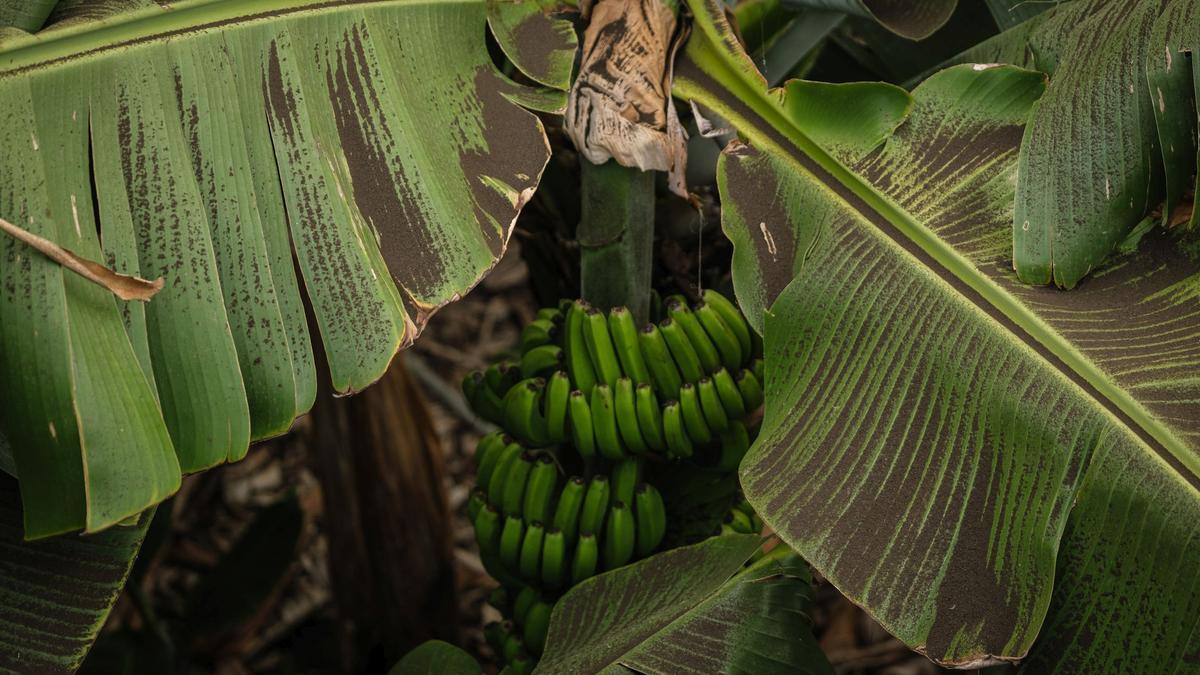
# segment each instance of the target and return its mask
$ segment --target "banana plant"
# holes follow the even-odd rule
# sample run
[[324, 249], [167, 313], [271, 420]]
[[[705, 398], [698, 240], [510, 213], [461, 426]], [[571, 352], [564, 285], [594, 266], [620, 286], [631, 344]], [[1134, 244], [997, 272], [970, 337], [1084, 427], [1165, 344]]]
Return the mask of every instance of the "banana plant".
[[[1200, 595], [1188, 570], [1200, 562], [1195, 523], [1200, 522], [1200, 247], [1187, 224], [1195, 215], [1183, 198], [1195, 172], [1195, 98], [1196, 2], [1066, 2], [978, 48], [959, 65], [927, 77], [911, 92], [884, 84], [826, 85], [796, 81], [770, 92], [736, 41], [718, 3], [693, 2], [694, 33], [676, 69], [675, 92], [724, 117], [741, 136], [722, 153], [719, 175], [725, 232], [735, 244], [734, 277], [739, 302], [765, 340], [767, 405], [762, 433], [741, 466], [742, 488], [768, 524], [840, 589], [909, 645], [948, 666], [973, 667], [1019, 660], [1024, 671], [1186, 670], [1200, 649], [1196, 628]], [[1029, 281], [1077, 288], [1070, 292], [1030, 285]]]

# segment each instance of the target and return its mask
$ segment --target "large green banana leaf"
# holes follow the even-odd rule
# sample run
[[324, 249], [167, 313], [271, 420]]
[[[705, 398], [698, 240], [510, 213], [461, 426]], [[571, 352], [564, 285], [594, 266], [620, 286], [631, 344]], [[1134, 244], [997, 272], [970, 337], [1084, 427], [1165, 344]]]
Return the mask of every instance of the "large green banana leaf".
[[807, 564], [783, 545], [748, 566], [742, 566], [763, 542], [753, 535], [723, 535], [671, 550], [587, 580], [568, 591], [554, 606], [545, 651], [535, 672], [543, 673], [729, 673], [783, 673], [825, 675], [833, 672], [810, 631], [811, 580]]
[[533, 192], [549, 152], [539, 121], [512, 101], [539, 101], [539, 95], [499, 76], [485, 47], [485, 3], [420, 0], [194, 0], [167, 4], [119, 1], [61, 6], [41, 34], [7, 39], [0, 51], [0, 216], [82, 255], [138, 276], [165, 279], [165, 289], [147, 305], [122, 303], [10, 238], [0, 236], [0, 423], [13, 449], [30, 539], [82, 528], [94, 532], [129, 517], [173, 492], [183, 473], [242, 457], [251, 441], [282, 433], [313, 403], [316, 375], [301, 286], [308, 298], [336, 391], [355, 392], [378, 378], [398, 349], [411, 343], [434, 311], [468, 291], [503, 254], [516, 214]]
[[[726, 149], [720, 172], [724, 229], [735, 244], [734, 271], [738, 299], [765, 337], [768, 402], [761, 435], [741, 466], [743, 488], [766, 522], [839, 588], [905, 642], [943, 663], [965, 666], [1022, 659], [1030, 672], [1176, 672], [1194, 667], [1200, 648], [1200, 516], [1200, 244], [1179, 230], [1163, 231], [1148, 221], [1120, 242], [1120, 252], [1071, 292], [1023, 285], [1013, 272], [1013, 221], [1024, 126], [1047, 88], [1044, 74], [1013, 67], [960, 65], [931, 77], [910, 94], [884, 85], [859, 85], [853, 96], [827, 95], [828, 86], [799, 83], [769, 95], [714, 5], [695, 1], [696, 29], [676, 73], [676, 93], [698, 101], [737, 126], [745, 142]], [[1096, 116], [1097, 129], [1119, 121]]]

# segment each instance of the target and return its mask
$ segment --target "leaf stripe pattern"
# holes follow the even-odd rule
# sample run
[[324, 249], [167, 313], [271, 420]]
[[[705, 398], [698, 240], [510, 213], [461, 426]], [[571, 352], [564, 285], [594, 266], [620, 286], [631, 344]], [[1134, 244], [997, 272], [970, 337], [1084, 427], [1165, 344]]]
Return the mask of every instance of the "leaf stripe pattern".
[[[712, 8], [694, 3], [705, 42], [694, 40], [676, 71], [676, 93], [696, 99], [734, 124], [749, 144], [727, 149], [720, 168], [724, 227], [735, 244], [735, 287], [748, 316], [759, 315], [766, 345], [768, 405], [762, 433], [741, 467], [744, 489], [765, 520], [834, 583], [907, 643], [946, 664], [973, 666], [1028, 657], [1030, 672], [1097, 670], [1115, 662], [1134, 672], [1190, 663], [1200, 651], [1194, 578], [1170, 572], [1200, 565], [1195, 429], [1200, 410], [1192, 337], [1200, 333], [1196, 298], [1190, 291], [1200, 274], [1190, 241], [1176, 233], [1151, 232], [1071, 294], [1020, 286], [1011, 271], [1011, 224], [1017, 157], [1024, 117], [1041, 92], [1042, 76], [1020, 69], [962, 66], [935, 75], [913, 92], [914, 109], [892, 138], [874, 152], [832, 159], [796, 126], [748, 73]], [[1126, 331], [1169, 325], [1166, 348], [1146, 346], [1130, 355], [1111, 348]], [[1102, 320], [1106, 342], [1089, 343]]]
[[63, 4], [37, 37], [11, 38], [0, 52], [0, 146], [8, 159], [0, 170], [0, 216], [127, 273], [165, 277], [166, 288], [148, 305], [117, 304], [5, 237], [0, 242], [0, 421], [13, 447], [31, 539], [75, 529], [100, 530], [173, 493], [180, 474], [243, 458], [251, 441], [284, 433], [314, 402], [317, 376], [300, 280], [309, 299], [335, 391], [356, 392], [380, 377], [397, 350], [411, 343], [434, 311], [468, 291], [502, 255], [517, 214], [536, 186], [549, 151], [539, 120], [509, 101], [539, 98], [496, 72], [481, 37], [488, 21], [484, 3], [361, 0], [356, 2], [191, 0], [167, 5], [120, 1], [103, 4]]

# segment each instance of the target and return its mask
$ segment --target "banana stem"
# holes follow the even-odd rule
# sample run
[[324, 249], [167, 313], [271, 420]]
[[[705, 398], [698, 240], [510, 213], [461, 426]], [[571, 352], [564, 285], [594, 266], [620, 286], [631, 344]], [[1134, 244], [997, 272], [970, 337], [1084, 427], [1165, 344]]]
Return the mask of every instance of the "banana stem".
[[639, 327], [649, 319], [649, 312], [654, 232], [654, 174], [622, 166], [611, 160], [600, 166], [581, 158], [582, 202], [577, 237], [581, 250], [582, 297], [598, 309], [606, 311], [617, 306], [627, 306]]

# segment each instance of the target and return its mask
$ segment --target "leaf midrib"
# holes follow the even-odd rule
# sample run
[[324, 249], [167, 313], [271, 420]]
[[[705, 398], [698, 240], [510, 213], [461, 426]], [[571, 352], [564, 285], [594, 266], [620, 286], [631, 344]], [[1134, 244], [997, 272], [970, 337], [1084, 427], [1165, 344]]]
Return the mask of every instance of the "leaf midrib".
[[0, 51], [0, 77], [31, 68], [40, 67], [183, 33], [194, 33], [228, 23], [241, 25], [309, 12], [341, 11], [372, 5], [476, 4], [479, 0], [356, 0], [351, 2], [334, 0], [188, 0], [166, 8], [155, 6], [118, 15], [114, 17], [49, 30], [26, 38], [19, 38]]
[[[1099, 368], [1050, 326], [884, 194], [836, 160], [795, 126], [767, 95], [765, 87], [744, 77], [703, 28], [695, 31], [681, 60], [726, 89], [750, 115], [713, 96], [702, 83], [687, 80], [687, 68], [676, 64], [673, 95], [696, 101], [720, 113], [747, 137], [752, 137], [760, 146], [769, 147], [801, 171], [812, 173], [819, 182], [822, 177], [796, 155], [796, 150], [836, 181], [836, 185], [826, 183], [843, 203], [903, 246], [900, 241], [863, 210], [863, 205], [936, 262], [945, 271], [977, 293], [984, 302], [968, 295], [967, 299], [990, 315], [989, 308], [1002, 314], [1022, 332], [1014, 335], [1031, 346], [1040, 345], [1056, 358], [1046, 360], [1078, 384], [1085, 381], [1099, 397], [1093, 396], [1087, 387], [1079, 387], [1164, 459], [1184, 482], [1200, 493], [1200, 459], [1178, 436], [1151, 415], [1147, 409], [1103, 373]], [[843, 190], [862, 202], [861, 206], [845, 196]], [[755, 123], [755, 115], [765, 124], [766, 129]], [[704, 40], [697, 49], [696, 40]]]

